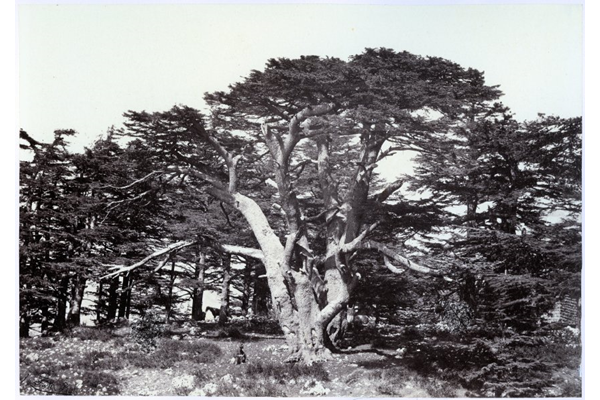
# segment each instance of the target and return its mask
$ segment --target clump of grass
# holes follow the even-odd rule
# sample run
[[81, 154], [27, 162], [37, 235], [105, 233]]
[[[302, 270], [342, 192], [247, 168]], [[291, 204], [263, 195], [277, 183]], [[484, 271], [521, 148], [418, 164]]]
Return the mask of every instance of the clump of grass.
[[204, 371], [203, 369], [198, 368], [191, 370], [191, 375], [193, 375], [196, 386], [200, 386], [208, 381], [210, 378]]
[[287, 395], [285, 388], [279, 385], [275, 384], [271, 382], [264, 382], [259, 385], [253, 385], [246, 390], [248, 391], [244, 394], [248, 397], [286, 397]]
[[573, 397], [577, 398], [582, 396], [582, 386], [581, 381], [582, 380], [578, 379], [574, 381], [567, 381], [562, 388], [562, 393], [560, 397]]
[[87, 389], [91, 389], [95, 391], [101, 390], [105, 395], [118, 395], [120, 392], [117, 378], [110, 374], [100, 371], [85, 371], [82, 378], [83, 382], [83, 387]]
[[199, 340], [193, 340], [189, 341], [185, 340], [166, 340], [161, 342], [154, 356], [160, 357], [170, 361], [171, 363], [174, 362], [186, 360], [196, 363], [210, 363], [222, 356], [222, 351], [216, 344]]
[[34, 339], [25, 339], [20, 342], [22, 349], [28, 348], [34, 350], [43, 350], [51, 348], [56, 347], [57, 343], [53, 340], [49, 338], [38, 338]]
[[245, 339], [245, 335], [238, 328], [234, 326], [228, 326], [218, 331], [217, 336], [218, 338], [222, 338], [241, 339]]
[[48, 390], [47, 394], [56, 395], [78, 395], [80, 392], [76, 385], [72, 382], [55, 377], [51, 377], [46, 380], [48, 384]]
[[162, 341], [157, 345], [157, 349], [151, 353], [143, 352], [133, 352], [126, 355], [127, 360], [135, 367], [151, 369], [156, 368], [166, 368], [171, 367], [175, 362], [186, 361], [194, 363], [210, 363], [221, 357], [222, 353], [221, 349], [215, 344], [201, 341], [172, 340], [168, 339]]
[[85, 327], [81, 326], [73, 329], [69, 333], [69, 337], [75, 337], [81, 340], [88, 341], [100, 341], [105, 342], [111, 339], [112, 337], [111, 333], [107, 329], [103, 328], [93, 327]]
[[168, 364], [162, 360], [156, 357], [152, 354], [149, 354], [145, 352], [130, 352], [124, 354], [124, 357], [128, 363], [132, 366], [137, 368], [148, 369], [156, 369], [167, 368]]
[[246, 374], [253, 377], [273, 378], [277, 381], [283, 383], [287, 382], [292, 379], [297, 379], [301, 377], [308, 377], [322, 381], [329, 381], [329, 376], [322, 364], [316, 363], [311, 365], [295, 364], [265, 363], [259, 362], [257, 363], [251, 363], [246, 366]]
[[109, 352], [95, 350], [84, 354], [82, 358], [76, 361], [76, 365], [82, 368], [93, 370], [122, 370], [125, 366], [125, 360], [123, 357], [114, 355]]
[[446, 398], [457, 397], [457, 392], [461, 387], [455, 383], [437, 380], [431, 380], [423, 383], [423, 388], [434, 398]]

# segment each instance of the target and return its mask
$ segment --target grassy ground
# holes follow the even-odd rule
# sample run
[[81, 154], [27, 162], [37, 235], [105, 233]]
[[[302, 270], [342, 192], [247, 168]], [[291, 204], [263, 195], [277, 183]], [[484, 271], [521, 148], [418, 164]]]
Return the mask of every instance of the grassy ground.
[[[385, 334], [376, 340], [368, 339], [369, 334], [355, 335], [348, 348], [327, 362], [309, 367], [283, 363], [288, 349], [280, 336], [243, 334], [236, 330], [212, 334], [208, 333], [183, 339], [160, 336], [152, 346], [141, 347], [132, 336], [116, 337], [108, 332], [89, 328], [81, 328], [69, 335], [41, 338], [22, 339], [20, 343], [20, 369], [21, 395], [163, 395], [278, 397], [288, 396], [367, 397], [383, 396], [408, 397], [571, 397], [581, 396], [581, 380], [578, 373], [580, 348], [564, 343], [525, 343], [517, 338], [500, 342], [477, 342], [462, 343], [458, 338], [429, 336], [417, 330]], [[238, 351], [241, 342], [248, 360], [240, 365], [231, 362]]]

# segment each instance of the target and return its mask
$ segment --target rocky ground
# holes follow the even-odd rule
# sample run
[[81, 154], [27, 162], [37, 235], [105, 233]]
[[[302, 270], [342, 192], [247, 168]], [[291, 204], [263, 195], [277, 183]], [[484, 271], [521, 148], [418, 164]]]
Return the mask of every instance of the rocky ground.
[[[238, 332], [230, 337], [202, 332], [192, 337], [161, 337], [146, 347], [130, 335], [118, 335], [89, 328], [70, 335], [22, 339], [20, 343], [20, 390], [22, 395], [45, 395], [49, 394], [78, 395], [171, 396], [179, 395], [212, 396], [282, 397], [287, 396], [367, 397], [382, 396], [407, 397], [578, 397], [581, 392], [577, 351], [573, 346], [561, 345], [563, 354], [557, 354], [558, 346], [537, 348], [502, 342], [496, 346], [482, 343], [461, 343], [434, 337], [384, 337], [373, 343], [351, 345], [329, 361], [309, 367], [283, 363], [287, 353], [287, 347], [281, 337]], [[235, 360], [242, 343], [246, 361], [237, 365]]]

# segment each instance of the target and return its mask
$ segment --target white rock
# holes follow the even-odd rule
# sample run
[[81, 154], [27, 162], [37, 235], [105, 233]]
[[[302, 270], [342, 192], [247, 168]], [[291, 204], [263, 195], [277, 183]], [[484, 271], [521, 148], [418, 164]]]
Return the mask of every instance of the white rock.
[[207, 383], [202, 389], [207, 395], [213, 394], [217, 391], [218, 387], [218, 385], [214, 383]]
[[190, 390], [194, 388], [194, 380], [195, 380], [194, 376], [186, 374], [183, 375], [179, 376], [178, 376], [172, 379], [172, 383], [173, 387], [177, 388], [188, 389]]

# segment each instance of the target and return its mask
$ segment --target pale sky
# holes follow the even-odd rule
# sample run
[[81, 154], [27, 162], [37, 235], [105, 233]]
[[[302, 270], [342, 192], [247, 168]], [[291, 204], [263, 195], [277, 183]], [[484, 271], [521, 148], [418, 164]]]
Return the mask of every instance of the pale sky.
[[74, 129], [80, 133], [73, 148], [79, 150], [105, 132], [112, 125], [121, 126], [123, 112], [130, 110], [163, 111], [178, 103], [201, 109], [205, 91], [226, 90], [228, 84], [239, 81], [253, 69], [262, 69], [269, 58], [308, 55], [333, 56], [345, 59], [370, 47], [387, 47], [424, 56], [438, 56], [484, 71], [487, 84], [499, 84], [505, 95], [500, 99], [514, 111], [518, 119], [534, 119], [539, 112], [567, 117], [582, 115], [583, 39], [582, 6], [577, 4], [533, 5], [323, 5], [266, 4], [260, 5], [229, 4], [111, 5], [54, 5], [30, 4], [18, 6], [19, 84], [19, 126], [37, 139], [50, 140], [55, 129]]

